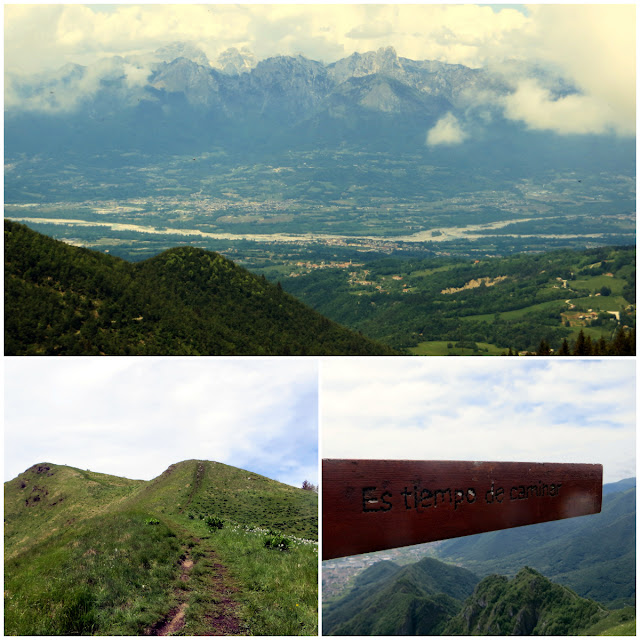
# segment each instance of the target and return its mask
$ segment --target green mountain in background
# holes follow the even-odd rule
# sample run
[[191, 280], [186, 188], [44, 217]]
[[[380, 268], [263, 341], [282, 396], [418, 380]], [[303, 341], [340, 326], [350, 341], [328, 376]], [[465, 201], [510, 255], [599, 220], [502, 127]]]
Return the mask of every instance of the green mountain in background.
[[178, 516], [185, 515], [191, 519], [201, 514], [214, 514], [243, 525], [253, 525], [276, 529], [295, 536], [317, 540], [318, 534], [317, 494], [287, 485], [257, 474], [217, 462], [187, 461], [170, 466], [164, 473], [147, 484], [129, 500], [128, 506], [133, 505], [137, 508]]
[[460, 611], [445, 628], [446, 635], [589, 635], [588, 630], [608, 617], [610, 613], [595, 602], [581, 598], [565, 587], [555, 584], [533, 569], [525, 567], [511, 580], [503, 576], [493, 575], [482, 580]]
[[444, 542], [438, 549], [438, 558], [463, 565], [481, 576], [497, 573], [513, 576], [524, 566], [532, 567], [557, 582], [571, 588], [581, 596], [591, 598], [610, 607], [621, 607], [635, 603], [636, 538], [635, 533], [636, 511], [636, 488], [627, 488], [634, 479], [605, 486], [601, 513], [579, 518], [539, 524], [470, 536]]
[[5, 485], [5, 631], [6, 635], [160, 635], [164, 627], [189, 635], [317, 635], [317, 529], [318, 497], [314, 492], [288, 486], [255, 473], [216, 462], [191, 460], [174, 464], [152, 481], [133, 480], [49, 463], [36, 464]]
[[317, 540], [317, 494], [287, 485], [254, 473], [217, 462], [189, 460], [172, 465], [158, 477], [150, 481], [134, 480], [48, 463], [39, 463], [5, 484], [5, 553], [9, 556], [27, 549], [56, 530], [87, 518], [107, 513], [129, 511], [173, 517], [183, 517], [205, 513], [227, 518], [239, 524], [278, 529], [288, 534]]
[[20, 224], [5, 219], [5, 355], [391, 355], [392, 350], [330, 321], [264, 279], [251, 273], [216, 253], [190, 247], [172, 249], [140, 263], [133, 264], [106, 254], [71, 246], [35, 232]]
[[325, 604], [323, 612], [323, 634], [328, 635], [405, 635], [612, 635], [635, 635], [635, 607], [629, 607], [612, 611], [592, 600], [583, 598], [564, 586], [556, 584], [529, 567], [522, 568], [513, 579], [498, 575], [491, 575], [481, 580], [468, 570], [430, 558], [424, 558], [418, 562], [400, 567], [389, 561], [381, 561], [369, 567], [355, 578], [350, 590], [340, 598]]
[[388, 561], [376, 563], [357, 576], [352, 589], [342, 598], [326, 606], [323, 612], [323, 634], [330, 635], [440, 635], [448, 620], [460, 609], [463, 599], [470, 595], [478, 581], [478, 577], [464, 569], [429, 558], [423, 558], [420, 562], [402, 567]]

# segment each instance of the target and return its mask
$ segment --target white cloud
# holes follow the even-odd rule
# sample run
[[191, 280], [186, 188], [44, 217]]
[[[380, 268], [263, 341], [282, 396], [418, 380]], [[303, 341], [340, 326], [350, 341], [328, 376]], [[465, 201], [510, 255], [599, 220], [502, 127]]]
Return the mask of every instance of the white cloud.
[[317, 364], [311, 360], [199, 359], [123, 359], [9, 359], [5, 360], [5, 479], [11, 478], [37, 462], [59, 463], [127, 477], [150, 479], [158, 475], [171, 464], [186, 459], [209, 459], [248, 469], [275, 479], [300, 485], [305, 478], [317, 484]]
[[610, 482], [635, 474], [635, 367], [633, 361], [592, 361], [430, 358], [417, 360], [400, 358], [392, 361], [372, 359], [368, 362], [340, 360], [323, 363], [321, 380], [322, 456], [332, 458], [366, 458], [488, 460], [508, 460], [540, 462], [583, 462], [604, 464], [605, 481]]
[[448, 113], [441, 118], [427, 134], [426, 141], [427, 146], [447, 145], [448, 146], [460, 144], [467, 138], [467, 135], [460, 125], [458, 119], [452, 113]]
[[383, 21], [372, 21], [374, 22], [358, 25], [351, 29], [346, 35], [347, 38], [360, 39], [375, 39], [386, 36], [390, 36], [393, 31], [392, 26], [389, 22]]
[[[537, 46], [536, 56], [564, 73], [581, 91], [588, 100], [585, 105], [593, 118], [593, 132], [599, 132], [599, 127], [612, 125], [620, 134], [631, 134], [635, 132], [636, 60], [635, 50], [636, 38], [636, 8], [634, 4], [620, 5], [600, 4], [596, 5], [536, 5], [531, 7], [531, 38], [528, 47]], [[558, 116], [564, 121], [565, 113], [561, 112]]]
[[126, 85], [130, 88], [144, 86], [151, 73], [151, 69], [125, 63], [123, 66], [123, 72], [125, 76]]

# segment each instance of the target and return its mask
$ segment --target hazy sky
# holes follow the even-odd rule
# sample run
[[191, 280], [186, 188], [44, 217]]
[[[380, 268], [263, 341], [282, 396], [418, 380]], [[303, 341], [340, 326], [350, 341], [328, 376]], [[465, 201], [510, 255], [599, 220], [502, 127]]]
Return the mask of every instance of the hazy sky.
[[635, 476], [635, 360], [583, 360], [519, 358], [402, 358], [398, 359], [333, 359], [322, 363], [321, 374], [322, 456], [328, 458], [350, 458], [598, 463], [603, 465], [605, 483]]
[[[68, 62], [88, 64], [106, 56], [127, 55], [155, 50], [173, 41], [192, 41], [212, 60], [229, 47], [248, 48], [260, 59], [278, 54], [301, 55], [328, 63], [355, 53], [393, 46], [400, 56], [415, 59], [430, 59], [476, 67], [485, 66], [507, 73], [515, 88], [514, 94], [501, 105], [507, 117], [525, 123], [529, 128], [549, 130], [562, 134], [615, 132], [621, 135], [635, 134], [635, 5], [513, 5], [363, 4], [137, 5], [5, 5], [5, 70], [12, 73], [30, 73], [56, 68]], [[580, 95], [557, 98], [539, 77], [523, 72], [521, 63], [534, 63], [563, 77], [580, 91]], [[151, 71], [131, 65], [124, 70], [131, 85], [143, 82]], [[436, 136], [459, 136], [455, 123], [447, 122]]]
[[170, 464], [189, 459], [212, 460], [249, 470], [294, 486], [300, 486], [305, 479], [318, 484], [317, 362], [307, 359], [287, 360], [198, 358], [5, 358], [5, 482], [38, 462], [56, 463], [137, 479], [151, 479], [161, 474]]

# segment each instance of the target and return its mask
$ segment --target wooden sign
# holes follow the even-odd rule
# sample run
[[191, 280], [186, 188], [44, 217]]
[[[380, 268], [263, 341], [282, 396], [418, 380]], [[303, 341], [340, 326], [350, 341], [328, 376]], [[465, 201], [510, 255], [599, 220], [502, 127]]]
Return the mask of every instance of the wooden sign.
[[495, 462], [362, 460], [325, 459], [322, 465], [322, 558], [326, 559], [387, 549], [600, 512], [602, 497], [602, 465], [586, 464]]

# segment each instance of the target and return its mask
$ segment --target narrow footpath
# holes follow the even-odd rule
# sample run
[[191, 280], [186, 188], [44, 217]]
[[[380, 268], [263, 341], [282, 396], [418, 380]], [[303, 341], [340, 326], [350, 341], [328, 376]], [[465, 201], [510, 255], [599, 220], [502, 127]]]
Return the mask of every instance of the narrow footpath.
[[[196, 596], [198, 612], [193, 615], [200, 616], [200, 620], [189, 622], [193, 632], [188, 635], [218, 636], [231, 635], [247, 635], [246, 627], [235, 614], [238, 604], [232, 597], [238, 589], [233, 585], [226, 567], [219, 563], [214, 550], [203, 545], [198, 554], [194, 554], [196, 561], [192, 559], [191, 552], [186, 549], [180, 565], [181, 570], [179, 579], [189, 586], [174, 590], [179, 604], [171, 609], [168, 614], [145, 631], [144, 635], [157, 636], [179, 635], [187, 623], [190, 610], [189, 601], [192, 595]], [[191, 576], [194, 565], [199, 567], [198, 576]], [[203, 541], [196, 539], [197, 543], [202, 544]]]

